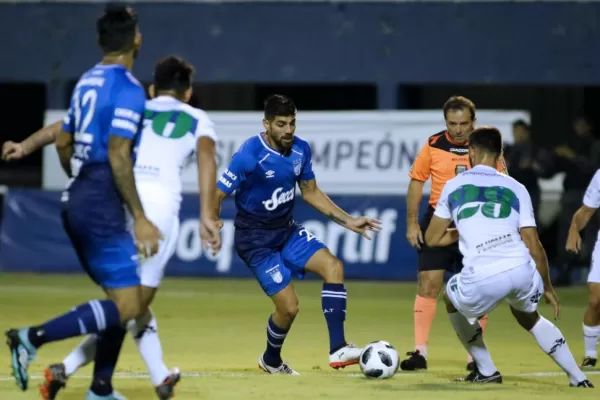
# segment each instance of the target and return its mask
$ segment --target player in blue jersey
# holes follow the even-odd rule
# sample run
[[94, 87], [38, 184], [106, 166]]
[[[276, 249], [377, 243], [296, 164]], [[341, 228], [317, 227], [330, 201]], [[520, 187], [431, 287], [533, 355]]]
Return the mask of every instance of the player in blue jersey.
[[219, 206], [225, 197], [235, 191], [235, 200], [237, 211], [235, 222], [235, 249], [255, 276], [264, 291], [274, 302], [275, 312], [270, 316], [267, 327], [267, 348], [258, 361], [260, 369], [272, 374], [299, 375], [280, 358], [282, 345], [298, 311], [298, 300], [291, 280], [292, 276], [302, 279], [306, 271], [312, 272], [324, 278], [322, 293], [322, 306], [329, 332], [330, 345], [329, 365], [335, 369], [358, 363], [361, 349], [346, 342], [344, 328], [346, 309], [346, 290], [344, 284], [343, 264], [327, 249], [325, 245], [294, 220], [292, 215], [296, 185], [298, 183], [305, 201], [340, 225], [369, 239], [368, 231], [380, 231], [380, 221], [371, 218], [350, 216], [338, 207], [318, 188], [312, 168], [311, 148], [307, 142], [294, 135], [296, 127], [296, 106], [290, 98], [274, 94], [266, 100], [264, 111], [265, 132], [249, 138], [233, 156], [229, 167], [225, 170], [217, 183], [217, 197]]
[[[63, 124], [63, 130], [57, 139], [56, 145], [62, 165], [70, 179], [68, 187], [63, 196], [63, 222], [82, 264], [92, 279], [104, 289], [110, 299], [94, 300], [76, 307], [66, 314], [42, 324], [17, 330], [13, 328], [6, 333], [12, 358], [13, 373], [20, 388], [25, 391], [28, 386], [27, 368], [41, 346], [48, 343], [86, 334], [99, 334], [92, 385], [87, 394], [86, 400], [112, 400], [120, 398], [113, 392], [111, 380], [126, 330], [122, 324], [147, 312], [142, 306], [140, 280], [137, 272], [139, 253], [147, 257], [156, 253], [161, 232], [146, 218], [135, 186], [132, 161], [134, 143], [137, 139], [145, 104], [145, 91], [129, 71], [141, 42], [136, 16], [131, 9], [119, 6], [108, 6], [97, 22], [98, 40], [104, 54], [102, 61], [83, 75], [74, 89], [69, 110]], [[134, 220], [135, 241], [127, 227], [127, 216], [124, 204]]]

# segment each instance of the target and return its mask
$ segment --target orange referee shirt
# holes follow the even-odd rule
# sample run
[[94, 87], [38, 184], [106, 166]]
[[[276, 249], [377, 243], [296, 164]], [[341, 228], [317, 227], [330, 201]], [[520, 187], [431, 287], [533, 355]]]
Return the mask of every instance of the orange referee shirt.
[[[461, 145], [455, 144], [445, 130], [431, 136], [418, 154], [412, 166], [409, 174], [410, 178], [420, 181], [425, 182], [431, 177], [431, 190], [429, 204], [435, 209], [443, 188], [446, 182], [465, 170], [471, 168], [468, 153], [468, 143]], [[507, 173], [507, 169], [502, 155], [497, 166], [498, 172]]]

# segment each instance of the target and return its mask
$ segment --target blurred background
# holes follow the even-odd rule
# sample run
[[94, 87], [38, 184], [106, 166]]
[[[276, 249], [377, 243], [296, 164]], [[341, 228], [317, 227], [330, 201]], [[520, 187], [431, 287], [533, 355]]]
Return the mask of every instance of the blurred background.
[[[562, 251], [571, 217], [581, 203], [586, 186], [600, 164], [597, 136], [600, 101], [600, 3], [595, 1], [336, 1], [134, 1], [144, 41], [133, 74], [147, 86], [151, 82], [153, 64], [170, 53], [186, 57], [197, 69], [192, 105], [205, 109], [217, 124], [219, 172], [242, 141], [261, 130], [262, 102], [272, 92], [294, 97], [299, 110], [297, 134], [312, 142], [317, 181], [347, 211], [380, 217], [386, 229], [372, 243], [348, 234], [297, 199], [296, 216], [345, 262], [349, 279], [416, 280], [416, 254], [405, 239], [405, 199], [410, 165], [428, 136], [445, 129], [441, 107], [448, 96], [464, 95], [478, 106], [478, 123], [495, 125], [503, 131], [510, 174], [528, 187], [536, 205], [541, 235], [553, 267], [555, 283], [572, 286], [584, 279], [598, 228], [597, 220], [590, 224], [582, 257], [573, 257]], [[0, 141], [20, 141], [38, 129], [63, 117], [73, 88], [80, 74], [101, 59], [96, 43], [95, 22], [104, 5], [95, 1], [23, 1], [0, 1], [0, 28], [2, 32], [2, 61], [0, 65], [0, 108], [4, 122]], [[0, 164], [3, 204], [0, 223], [0, 271], [55, 272], [80, 272], [80, 268], [59, 221], [59, 199], [65, 180], [52, 145], [18, 162]], [[184, 172], [186, 194], [181, 212], [181, 230], [176, 255], [169, 265], [168, 276], [251, 276], [232, 249], [234, 208], [232, 202], [225, 203], [224, 251], [215, 259], [203, 253], [198, 239], [198, 204], [194, 165]]]

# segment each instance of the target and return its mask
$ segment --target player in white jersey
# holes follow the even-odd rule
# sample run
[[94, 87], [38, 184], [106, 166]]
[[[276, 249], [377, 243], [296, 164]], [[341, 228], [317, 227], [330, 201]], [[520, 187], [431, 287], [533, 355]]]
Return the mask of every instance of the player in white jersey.
[[[179, 233], [179, 209], [182, 198], [181, 171], [195, 153], [198, 159], [199, 181], [201, 198], [202, 236], [204, 242], [212, 243], [214, 252], [220, 247], [219, 228], [210, 219], [212, 196], [216, 189], [215, 143], [217, 139], [213, 124], [205, 112], [187, 105], [191, 95], [191, 86], [194, 67], [180, 58], [171, 56], [159, 61], [154, 70], [154, 83], [149, 89], [152, 100], [146, 102], [141, 140], [136, 148], [137, 156], [134, 170], [136, 186], [146, 215], [161, 231], [163, 239], [156, 255], [143, 261], [139, 271], [143, 292], [143, 298], [146, 308], [150, 305], [163, 278], [165, 266], [174, 253]], [[149, 309], [144, 317], [129, 323], [128, 327], [146, 364], [160, 400], [172, 398], [174, 387], [181, 377], [177, 369], [169, 371], [163, 362], [161, 345], [158, 337], [156, 320]], [[65, 386], [67, 378], [94, 359], [97, 336], [88, 336], [62, 363], [52, 365], [45, 371], [46, 381], [41, 392], [45, 399], [54, 399], [59, 390]], [[28, 139], [32, 146], [26, 150], [32, 151], [50, 142], [53, 133], [51, 126], [41, 130]], [[3, 158], [18, 159], [20, 144], [4, 145]]]
[[[444, 298], [451, 323], [463, 345], [475, 361], [476, 367], [467, 377], [456, 380], [477, 383], [502, 383], [502, 377], [493, 362], [483, 340], [478, 318], [488, 314], [503, 300], [509, 303], [512, 313], [520, 325], [532, 334], [540, 347], [547, 354], [567, 373], [571, 386], [582, 387], [593, 387], [579, 368], [572, 355], [562, 334], [556, 326], [537, 312], [538, 302], [543, 295], [554, 307], [554, 318], [559, 316], [559, 301], [550, 281], [547, 257], [538, 237], [531, 199], [525, 187], [507, 175], [498, 173], [495, 168], [502, 151], [502, 139], [499, 130], [491, 127], [482, 127], [473, 131], [469, 140], [469, 157], [473, 168], [446, 182], [437, 207], [425, 236], [427, 246], [446, 246], [457, 241], [464, 259], [462, 271], [448, 281]], [[453, 221], [457, 229], [447, 229]]]
[[[597, 348], [600, 335], [600, 233], [599, 231], [592, 255], [591, 266], [587, 280], [589, 297], [588, 306], [585, 312], [583, 320], [583, 325], [585, 356], [582, 363], [582, 367], [592, 368], [596, 366], [598, 355]], [[583, 204], [577, 212], [573, 216], [566, 245], [566, 249], [575, 253], [580, 253], [582, 242], [580, 231], [584, 229], [595, 212], [600, 206], [600, 170], [598, 170], [590, 182], [583, 198]]]

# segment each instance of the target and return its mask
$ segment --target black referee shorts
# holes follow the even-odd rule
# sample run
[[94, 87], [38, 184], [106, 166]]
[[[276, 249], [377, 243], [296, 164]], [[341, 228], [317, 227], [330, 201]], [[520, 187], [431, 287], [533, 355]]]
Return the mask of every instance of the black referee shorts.
[[[458, 242], [446, 247], [428, 247], [424, 242], [418, 252], [418, 272], [425, 271], [445, 270], [452, 273], [457, 273], [461, 271], [463, 258], [459, 250]], [[430, 205], [427, 211], [420, 221], [420, 226], [424, 236], [435, 210]]]

